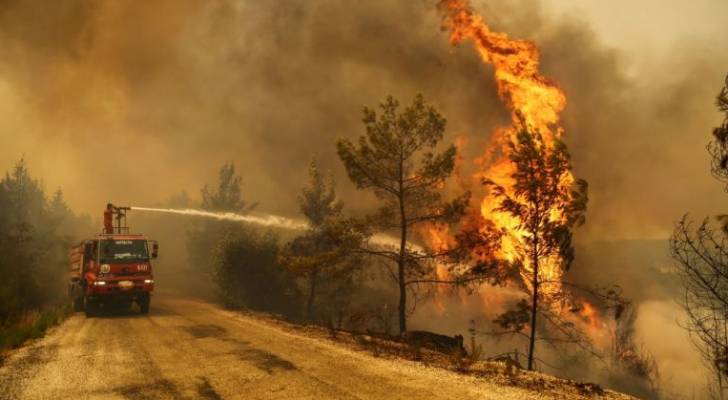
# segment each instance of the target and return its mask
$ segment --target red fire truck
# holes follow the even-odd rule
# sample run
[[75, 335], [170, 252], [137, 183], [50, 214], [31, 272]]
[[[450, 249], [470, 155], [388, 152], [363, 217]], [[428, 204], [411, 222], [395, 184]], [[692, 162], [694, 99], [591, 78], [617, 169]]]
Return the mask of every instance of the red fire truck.
[[115, 207], [110, 205], [108, 210], [113, 210], [115, 224], [106, 226], [100, 235], [83, 241], [72, 248], [70, 252], [70, 275], [68, 291], [76, 311], [85, 311], [86, 316], [92, 316], [104, 308], [112, 306], [130, 307], [135, 302], [142, 313], [149, 313], [151, 294], [154, 288], [153, 270], [151, 260], [157, 258], [158, 246], [156, 241], [149, 240], [143, 235], [130, 233], [126, 221], [126, 213], [130, 207]]

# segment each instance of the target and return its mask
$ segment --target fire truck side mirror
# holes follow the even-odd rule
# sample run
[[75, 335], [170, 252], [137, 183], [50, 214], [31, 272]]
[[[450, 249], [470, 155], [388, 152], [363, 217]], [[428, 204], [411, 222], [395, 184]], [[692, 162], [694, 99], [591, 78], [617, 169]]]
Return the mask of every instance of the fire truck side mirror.
[[152, 245], [151, 257], [152, 259], [156, 259], [158, 256], [159, 247], [157, 242], [155, 241], [151, 241]]

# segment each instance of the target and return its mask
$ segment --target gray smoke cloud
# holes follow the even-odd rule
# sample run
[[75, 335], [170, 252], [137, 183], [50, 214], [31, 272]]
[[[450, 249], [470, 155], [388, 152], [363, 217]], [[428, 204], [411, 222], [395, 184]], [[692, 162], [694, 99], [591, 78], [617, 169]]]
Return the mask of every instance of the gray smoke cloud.
[[[461, 134], [469, 139], [463, 149], [465, 177], [476, 168], [468, 162], [482, 153], [492, 129], [508, 123], [508, 115], [496, 95], [490, 67], [482, 64], [469, 44], [450, 48], [433, 1], [361, 0], [220, 1], [168, 0], [145, 2], [0, 0], [0, 165], [7, 169], [23, 154], [48, 187], [62, 186], [73, 209], [96, 213], [109, 200], [119, 204], [152, 205], [185, 189], [194, 197], [201, 186], [215, 179], [218, 166], [232, 160], [243, 177], [245, 196], [263, 211], [296, 217], [295, 199], [312, 155], [336, 175], [339, 190], [350, 211], [363, 212], [371, 206], [372, 198], [354, 190], [336, 157], [333, 144], [337, 138], [361, 135], [361, 107], [373, 105], [391, 93], [406, 103], [419, 91], [448, 117], [448, 142]], [[713, 97], [722, 84], [728, 57], [716, 44], [686, 40], [672, 44], [667, 57], [650, 61], [654, 68], [635, 73], [619, 51], [606, 46], [579, 16], [555, 17], [543, 13], [539, 1], [512, 2], [484, 1], [476, 4], [493, 28], [536, 41], [541, 50], [543, 72], [561, 85], [569, 98], [563, 121], [577, 176], [590, 181], [590, 202], [586, 225], [578, 233], [580, 242], [667, 237], [674, 221], [687, 211], [699, 216], [719, 213], [724, 200], [722, 189], [710, 176], [705, 148], [711, 128], [721, 118], [713, 109]], [[635, 293], [649, 274], [629, 274], [593, 256], [575, 267], [599, 272], [607, 264], [612, 280], [623, 276]], [[652, 298], [668, 301], [662, 288]]]

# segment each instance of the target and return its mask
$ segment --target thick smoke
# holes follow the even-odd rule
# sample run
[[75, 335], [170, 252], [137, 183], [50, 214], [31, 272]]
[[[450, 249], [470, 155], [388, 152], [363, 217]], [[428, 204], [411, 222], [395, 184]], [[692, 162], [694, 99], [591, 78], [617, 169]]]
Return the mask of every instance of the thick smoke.
[[[506, 122], [507, 114], [495, 95], [490, 68], [482, 65], [468, 45], [450, 49], [432, 1], [405, 2], [390, 0], [355, 2], [290, 0], [286, 2], [229, 2], [165, 1], [152, 3], [7, 1], [0, 4], [0, 43], [5, 55], [0, 62], [0, 103], [4, 105], [0, 128], [5, 141], [0, 157], [5, 165], [25, 154], [49, 185], [65, 187], [71, 205], [89, 212], [110, 199], [119, 202], [150, 203], [183, 189], [194, 191], [214, 175], [214, 168], [224, 160], [233, 160], [242, 169], [250, 195], [269, 211], [290, 213], [296, 210], [291, 199], [299, 186], [308, 159], [314, 154], [336, 172], [346, 197], [355, 209], [366, 205], [360, 196], [353, 196], [332, 149], [335, 138], [361, 134], [360, 109], [391, 93], [406, 101], [420, 91], [448, 116], [450, 136], [467, 135], [466, 158], [479, 155], [492, 128]], [[619, 53], [603, 46], [584, 23], [574, 19], [547, 20], [533, 1], [506, 5], [491, 2], [479, 5], [496, 29], [535, 40], [541, 46], [544, 72], [562, 85], [569, 100], [564, 119], [577, 173], [591, 182], [591, 207], [585, 232], [592, 238], [629, 238], [664, 236], [680, 213], [714, 214], [720, 210], [720, 189], [708, 176], [704, 147], [710, 127], [718, 118], [711, 108], [712, 96], [722, 79], [720, 56], [704, 48], [677, 44], [672, 57], [659, 63], [660, 68], [635, 80], [625, 73]]]
[[[244, 179], [244, 193], [264, 211], [295, 217], [295, 199], [312, 155], [336, 174], [339, 190], [351, 211], [364, 212], [372, 200], [353, 189], [334, 153], [334, 140], [339, 137], [354, 137], [361, 133], [361, 108], [392, 94], [407, 102], [420, 91], [447, 116], [449, 141], [461, 134], [468, 138], [463, 154], [467, 161], [481, 154], [492, 129], [508, 122], [508, 115], [495, 93], [491, 68], [483, 65], [469, 44], [450, 49], [432, 0], [406, 1], [389, 0], [351, 1], [317, 0], [203, 2], [190, 0], [144, 2], [8, 0], [0, 1], [0, 160], [6, 169], [23, 154], [48, 187], [62, 186], [73, 209], [95, 213], [106, 203], [151, 205], [184, 189], [191, 193], [214, 179], [217, 167], [227, 160], [235, 162]], [[573, 156], [576, 175], [590, 182], [590, 203], [586, 226], [578, 232], [580, 242], [666, 237], [674, 221], [685, 211], [700, 216], [720, 213], [724, 198], [719, 185], [710, 178], [705, 144], [720, 115], [713, 111], [712, 98], [722, 81], [728, 56], [715, 50], [722, 47], [684, 41], [671, 47], [668, 56], [650, 62], [655, 67], [634, 73], [617, 50], [607, 48], [580, 17], [551, 17], [543, 14], [537, 1], [500, 2], [489, 1], [476, 4], [494, 28], [536, 41], [541, 49], [544, 73], [563, 86], [569, 101], [564, 115], [565, 137]], [[585, 243], [574, 269], [585, 276], [606, 277], [625, 285], [626, 295], [643, 296], [654, 310], [670, 303], [670, 291], [659, 285], [651, 298], [639, 290], [663, 265], [608, 263]], [[464, 175], [474, 167], [466, 161]]]
[[[493, 121], [506, 121], [488, 75], [472, 55], [454, 58], [441, 31], [433, 3], [378, 1], [352, 4], [330, 1], [291, 1], [283, 5], [266, 2], [235, 3], [229, 2], [200, 3], [168, 2], [140, 7], [99, 2], [95, 7], [60, 5], [31, 7], [30, 3], [5, 5], [1, 43], [10, 47], [12, 56], [2, 60], [2, 101], [16, 109], [3, 121], [3, 131], [20, 139], [3, 152], [3, 159], [10, 161], [25, 152], [50, 183], [64, 185], [72, 205], [91, 211], [107, 200], [139, 203], [155, 201], [181, 189], [201, 187], [223, 160], [233, 160], [243, 171], [247, 186], [266, 209], [275, 212], [294, 212], [293, 199], [311, 155], [317, 155], [325, 166], [336, 170], [340, 183], [346, 179], [333, 154], [335, 138], [360, 134], [361, 106], [375, 104], [390, 92], [406, 101], [420, 91], [447, 113], [453, 134], [478, 129], [483, 142]], [[55, 17], [37, 21], [31, 15], [42, 12]]]

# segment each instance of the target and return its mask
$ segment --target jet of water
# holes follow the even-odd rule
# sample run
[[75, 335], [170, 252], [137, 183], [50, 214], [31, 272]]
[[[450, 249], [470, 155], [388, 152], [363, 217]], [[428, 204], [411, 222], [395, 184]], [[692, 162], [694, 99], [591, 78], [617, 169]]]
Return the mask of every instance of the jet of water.
[[[281, 228], [295, 230], [306, 230], [310, 226], [305, 222], [271, 214], [257, 215], [244, 215], [231, 212], [215, 212], [202, 210], [192, 209], [155, 208], [132, 206], [132, 210], [164, 213], [211, 218], [219, 220], [224, 220], [255, 224], [260, 226]], [[386, 234], [380, 234], [372, 235], [371, 243], [378, 246], [389, 247], [399, 247], [399, 239]], [[422, 251], [422, 247], [409, 243], [408, 246], [416, 251]]]
[[153, 208], [147, 207], [138, 207], [134, 206], [130, 209], [140, 211], [157, 212], [211, 218], [219, 220], [224, 220], [255, 224], [260, 226], [273, 227], [295, 230], [304, 230], [308, 228], [308, 224], [302, 221], [269, 214], [261, 215], [243, 215], [231, 212], [216, 212], [192, 209]]

